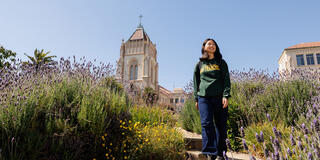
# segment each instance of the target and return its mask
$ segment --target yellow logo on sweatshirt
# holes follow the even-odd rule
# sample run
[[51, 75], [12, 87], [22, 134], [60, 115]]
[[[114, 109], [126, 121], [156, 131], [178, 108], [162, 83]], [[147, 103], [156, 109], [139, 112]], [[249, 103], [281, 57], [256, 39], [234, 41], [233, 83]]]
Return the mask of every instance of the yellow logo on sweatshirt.
[[209, 64], [211, 65], [206, 65], [201, 68], [200, 73], [204, 72], [205, 71], [211, 71], [216, 70], [220, 70], [219, 66], [216, 64]]

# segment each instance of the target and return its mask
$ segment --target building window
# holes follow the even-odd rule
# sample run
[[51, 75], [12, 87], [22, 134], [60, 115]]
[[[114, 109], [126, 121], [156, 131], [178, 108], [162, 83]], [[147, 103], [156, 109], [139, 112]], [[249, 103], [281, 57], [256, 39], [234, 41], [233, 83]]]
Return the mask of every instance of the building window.
[[314, 59], [313, 54], [308, 54], [306, 55], [307, 61], [307, 65], [314, 65]]
[[134, 79], [133, 75], [134, 77], [134, 69], [132, 64], [130, 67], [130, 80], [133, 80]]
[[318, 53], [316, 54], [317, 60], [317, 64], [320, 64], [320, 53]]
[[135, 75], [134, 79], [137, 80], [138, 74], [138, 67], [139, 66], [135, 65], [135, 74], [133, 75]]
[[138, 65], [130, 65], [130, 76], [129, 74], [130, 80], [137, 80], [138, 72]]
[[173, 103], [173, 98], [171, 98], [170, 101], [170, 103]]
[[304, 59], [303, 55], [296, 55], [297, 63], [298, 66], [304, 65]]
[[184, 103], [184, 99], [182, 97], [180, 100], [180, 103]]
[[175, 103], [178, 103], [179, 101], [179, 99], [177, 97], [175, 100]]

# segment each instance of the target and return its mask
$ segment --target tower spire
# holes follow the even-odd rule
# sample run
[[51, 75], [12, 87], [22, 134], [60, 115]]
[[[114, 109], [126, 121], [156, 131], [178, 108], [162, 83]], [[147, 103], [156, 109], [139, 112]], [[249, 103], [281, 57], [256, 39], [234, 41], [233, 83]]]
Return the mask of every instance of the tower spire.
[[140, 13], [139, 19], [140, 17], [140, 22], [138, 28], [143, 28], [142, 24], [141, 23], [142, 17], [143, 17]]

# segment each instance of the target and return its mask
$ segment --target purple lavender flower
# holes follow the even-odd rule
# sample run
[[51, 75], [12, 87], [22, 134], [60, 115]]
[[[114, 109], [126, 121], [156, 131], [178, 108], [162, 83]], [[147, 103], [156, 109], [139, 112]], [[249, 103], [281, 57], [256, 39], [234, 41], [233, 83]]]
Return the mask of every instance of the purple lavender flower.
[[246, 151], [249, 151], [248, 147], [244, 139], [243, 140], [243, 146]]
[[276, 149], [274, 157], [275, 160], [280, 160], [280, 156], [278, 151]]
[[266, 146], [264, 150], [264, 155], [265, 157], [269, 157], [269, 152]]
[[243, 126], [242, 125], [240, 129], [241, 131], [241, 137], [244, 138], [245, 136], [245, 134]]
[[318, 159], [320, 159], [320, 157], [319, 148], [316, 148], [315, 151], [314, 151]]
[[223, 151], [223, 156], [225, 160], [228, 160], [228, 158], [225, 151]]
[[263, 133], [264, 132], [260, 131], [260, 139], [262, 143], [264, 142], [264, 138]]
[[281, 150], [281, 147], [278, 139], [276, 137], [274, 140], [274, 145], [276, 148], [276, 150]]
[[267, 118], [270, 123], [271, 121], [271, 119], [270, 114], [267, 114]]
[[282, 133], [279, 131], [277, 131], [277, 134], [280, 139], [282, 139]]
[[255, 135], [257, 142], [261, 143], [260, 137], [259, 137], [258, 133], [255, 133]]
[[256, 158], [254, 156], [250, 155], [250, 160], [256, 160]]
[[294, 147], [292, 150], [293, 155], [294, 154], [296, 154], [296, 151]]
[[287, 151], [288, 154], [291, 158], [292, 154], [292, 153], [289, 147], [288, 146]]
[[312, 124], [314, 131], [319, 132], [320, 130], [320, 125], [317, 119], [314, 119], [312, 123], [313, 125]]
[[302, 151], [303, 151], [303, 147], [300, 140], [298, 142], [298, 148]]
[[276, 138], [277, 136], [277, 131], [276, 127], [273, 127], [272, 129], [275, 136]]
[[304, 136], [306, 143], [309, 143], [308, 139], [308, 135], [305, 134]]
[[253, 149], [256, 153], [256, 147], [253, 143]]
[[291, 133], [290, 136], [291, 145], [294, 146], [296, 145], [296, 143], [293, 136], [292, 135]]
[[308, 160], [313, 160], [313, 157], [311, 152], [308, 152]]
[[228, 149], [232, 150], [231, 144], [229, 139], [227, 137], [226, 142], [226, 144], [228, 148]]

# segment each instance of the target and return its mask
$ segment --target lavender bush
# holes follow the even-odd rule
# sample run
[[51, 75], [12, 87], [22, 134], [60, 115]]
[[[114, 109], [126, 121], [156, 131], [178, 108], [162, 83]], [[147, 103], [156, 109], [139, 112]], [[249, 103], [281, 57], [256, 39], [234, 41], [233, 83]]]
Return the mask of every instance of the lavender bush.
[[113, 70], [110, 64], [101, 64], [97, 66], [83, 59], [79, 62], [75, 60], [61, 58], [59, 63], [43, 64], [36, 70], [35, 66], [17, 62], [11, 66], [0, 69], [0, 147], [1, 151], [0, 156], [4, 159], [91, 159], [91, 157], [97, 157], [102, 151], [96, 142], [105, 129], [112, 128], [111, 121], [116, 118], [129, 117], [128, 109], [130, 103], [121, 86], [112, 78]]
[[[255, 152], [266, 159], [306, 159], [310, 160], [315, 159], [320, 159], [319, 149], [320, 145], [319, 125], [320, 119], [319, 109], [320, 104], [319, 87], [319, 71], [313, 71], [309, 72], [298, 70], [293, 72], [282, 80], [288, 81], [297, 80], [308, 82], [312, 89], [312, 92], [305, 92], [304, 94], [309, 97], [300, 103], [295, 97], [291, 97], [291, 101], [296, 104], [296, 108], [290, 113], [296, 116], [296, 117], [290, 125], [286, 125], [285, 121], [282, 120], [277, 117], [271, 118], [269, 114], [266, 114], [266, 118], [270, 120], [262, 124], [260, 123], [246, 127], [246, 135], [244, 139], [258, 147], [257, 152], [248, 150], [249, 153]], [[264, 142], [262, 144], [257, 133], [261, 132], [266, 137], [270, 137]]]

